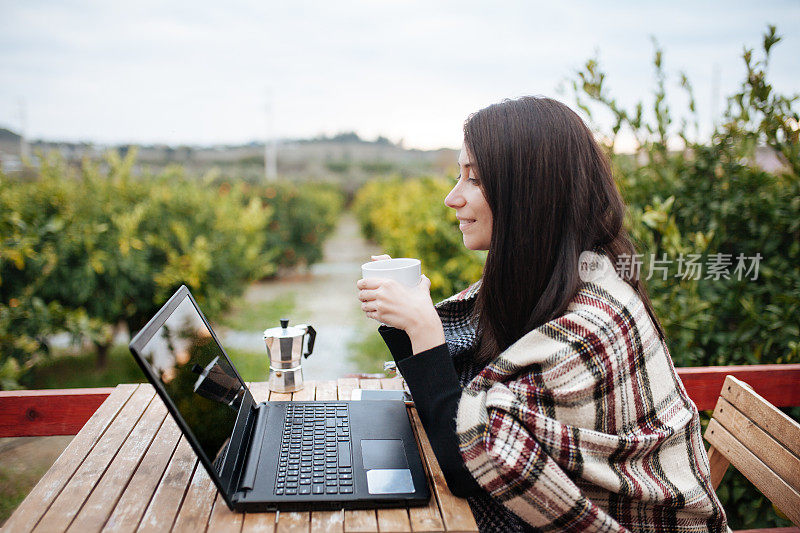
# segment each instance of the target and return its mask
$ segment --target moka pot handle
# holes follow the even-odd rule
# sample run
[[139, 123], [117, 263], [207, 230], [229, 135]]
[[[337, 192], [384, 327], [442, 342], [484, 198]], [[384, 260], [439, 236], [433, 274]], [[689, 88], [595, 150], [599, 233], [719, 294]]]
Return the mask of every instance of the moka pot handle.
[[307, 358], [310, 356], [313, 350], [316, 336], [316, 331], [311, 325], [306, 326], [308, 336], [307, 346], [307, 350], [304, 354], [304, 357]]

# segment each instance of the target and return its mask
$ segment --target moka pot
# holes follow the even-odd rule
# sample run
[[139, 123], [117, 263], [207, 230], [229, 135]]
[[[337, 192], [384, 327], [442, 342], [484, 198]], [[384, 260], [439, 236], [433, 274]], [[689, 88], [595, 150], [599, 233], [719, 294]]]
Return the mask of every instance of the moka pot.
[[[270, 360], [268, 386], [271, 391], [278, 392], [294, 392], [303, 389], [302, 358], [309, 357], [313, 350], [316, 335], [316, 331], [312, 326], [304, 324], [289, 327], [289, 319], [280, 319], [280, 327], [271, 328], [264, 331], [264, 338], [267, 354]], [[306, 335], [308, 335], [305, 352], [303, 352], [303, 346]]]

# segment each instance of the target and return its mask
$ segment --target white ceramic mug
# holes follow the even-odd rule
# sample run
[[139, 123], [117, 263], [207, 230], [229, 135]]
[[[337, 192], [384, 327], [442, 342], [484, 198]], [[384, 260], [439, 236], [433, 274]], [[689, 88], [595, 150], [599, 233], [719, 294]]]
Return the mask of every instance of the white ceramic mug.
[[409, 287], [414, 287], [421, 281], [421, 260], [410, 258], [393, 258], [383, 260], [371, 261], [362, 265], [362, 277], [365, 279], [375, 278], [392, 279]]

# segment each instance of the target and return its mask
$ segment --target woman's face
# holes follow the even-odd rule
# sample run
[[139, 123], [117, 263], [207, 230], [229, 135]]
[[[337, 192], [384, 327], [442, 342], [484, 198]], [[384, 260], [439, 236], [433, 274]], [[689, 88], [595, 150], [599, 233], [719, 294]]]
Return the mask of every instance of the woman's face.
[[445, 205], [456, 210], [456, 215], [459, 221], [459, 228], [462, 233], [465, 246], [472, 250], [488, 250], [491, 240], [493, 219], [491, 211], [481, 188], [479, 178], [464, 144], [463, 144], [458, 160], [460, 171], [457, 183], [445, 199]]

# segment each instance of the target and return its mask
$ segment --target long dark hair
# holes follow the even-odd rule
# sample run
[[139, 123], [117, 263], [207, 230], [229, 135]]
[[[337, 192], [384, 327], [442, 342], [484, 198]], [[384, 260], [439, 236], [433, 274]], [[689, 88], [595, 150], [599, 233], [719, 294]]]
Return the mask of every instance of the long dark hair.
[[[564, 104], [545, 97], [524, 97], [494, 104], [471, 115], [464, 124], [465, 145], [493, 216], [491, 242], [483, 272], [483, 281], [476, 300], [475, 313], [480, 340], [476, 360], [486, 363], [531, 330], [563, 314], [579, 287], [579, 256], [585, 250], [604, 252], [616, 266], [618, 257], [627, 253], [631, 258], [636, 251], [623, 225], [625, 205], [613, 178], [609, 161], [580, 117]], [[630, 267], [624, 274], [628, 283], [637, 291], [662, 339], [664, 334], [638, 272]]]

